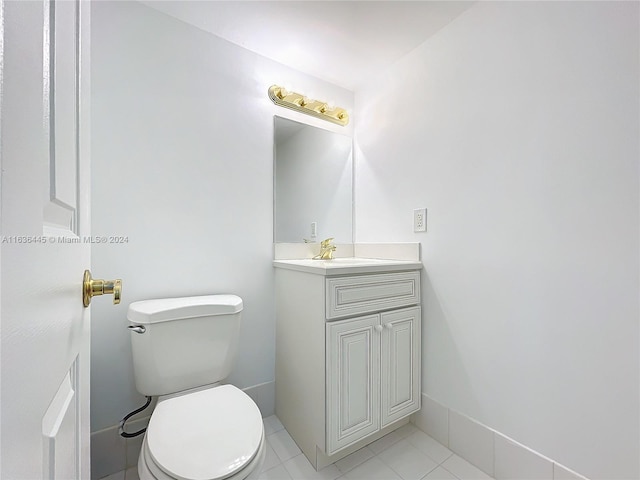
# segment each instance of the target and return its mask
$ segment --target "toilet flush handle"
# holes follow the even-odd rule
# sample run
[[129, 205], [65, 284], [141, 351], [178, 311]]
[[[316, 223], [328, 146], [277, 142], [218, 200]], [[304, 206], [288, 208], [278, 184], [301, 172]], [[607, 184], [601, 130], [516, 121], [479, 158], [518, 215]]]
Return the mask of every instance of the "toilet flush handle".
[[146, 327], [142, 325], [131, 325], [127, 327], [127, 328], [136, 333], [140, 334], [144, 334], [146, 331]]

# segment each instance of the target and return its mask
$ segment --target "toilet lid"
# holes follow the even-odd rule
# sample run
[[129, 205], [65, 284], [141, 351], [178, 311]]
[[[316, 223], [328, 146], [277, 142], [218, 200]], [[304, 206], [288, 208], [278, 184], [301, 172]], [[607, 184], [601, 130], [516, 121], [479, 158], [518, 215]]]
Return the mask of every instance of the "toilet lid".
[[258, 450], [263, 437], [263, 425], [260, 411], [250, 397], [233, 385], [225, 385], [209, 389], [167, 399], [158, 403], [151, 417], [146, 434], [148, 449], [155, 464], [169, 475], [177, 479], [186, 480], [208, 480], [221, 479], [231, 476], [246, 466], [252, 459]]

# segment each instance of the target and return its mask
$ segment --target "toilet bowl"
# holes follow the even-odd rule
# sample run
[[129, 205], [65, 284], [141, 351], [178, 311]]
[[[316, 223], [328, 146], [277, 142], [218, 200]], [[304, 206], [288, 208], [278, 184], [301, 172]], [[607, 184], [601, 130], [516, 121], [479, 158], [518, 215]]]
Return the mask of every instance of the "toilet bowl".
[[141, 480], [222, 480], [239, 480], [256, 478], [260, 472], [265, 453], [265, 437], [261, 415], [256, 405], [248, 395], [230, 384], [159, 400], [148, 426], [138, 463], [138, 470]]
[[209, 296], [134, 302], [129, 306], [128, 317], [131, 329], [136, 386], [139, 392], [151, 396], [158, 395], [158, 401], [146, 431], [138, 462], [138, 472], [141, 480], [240, 480], [258, 478], [264, 459], [266, 442], [261, 414], [256, 404], [248, 395], [233, 385], [220, 385], [220, 381], [229, 374], [237, 346], [242, 300], [235, 295], [213, 295]]

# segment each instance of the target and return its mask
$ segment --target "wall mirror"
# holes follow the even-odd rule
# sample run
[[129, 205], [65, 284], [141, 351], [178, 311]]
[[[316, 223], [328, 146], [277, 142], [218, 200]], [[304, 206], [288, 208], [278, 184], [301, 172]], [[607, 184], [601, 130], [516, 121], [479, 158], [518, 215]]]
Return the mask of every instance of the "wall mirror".
[[352, 141], [351, 137], [276, 116], [274, 128], [274, 239], [275, 243], [301, 243], [305, 241], [317, 242], [332, 236], [336, 243], [352, 243], [353, 185]]

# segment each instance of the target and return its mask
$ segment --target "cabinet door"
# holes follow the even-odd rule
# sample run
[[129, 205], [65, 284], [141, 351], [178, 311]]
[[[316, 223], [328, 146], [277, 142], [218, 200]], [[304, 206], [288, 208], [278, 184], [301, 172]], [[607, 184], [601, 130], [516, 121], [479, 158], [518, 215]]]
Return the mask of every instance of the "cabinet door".
[[381, 342], [381, 428], [420, 409], [421, 351], [421, 311], [419, 306], [381, 314], [382, 333]]
[[350, 320], [328, 323], [326, 327], [326, 378], [327, 392], [326, 453], [330, 455], [366, 436], [377, 431], [380, 427], [379, 406], [379, 373], [380, 315], [371, 315]]

